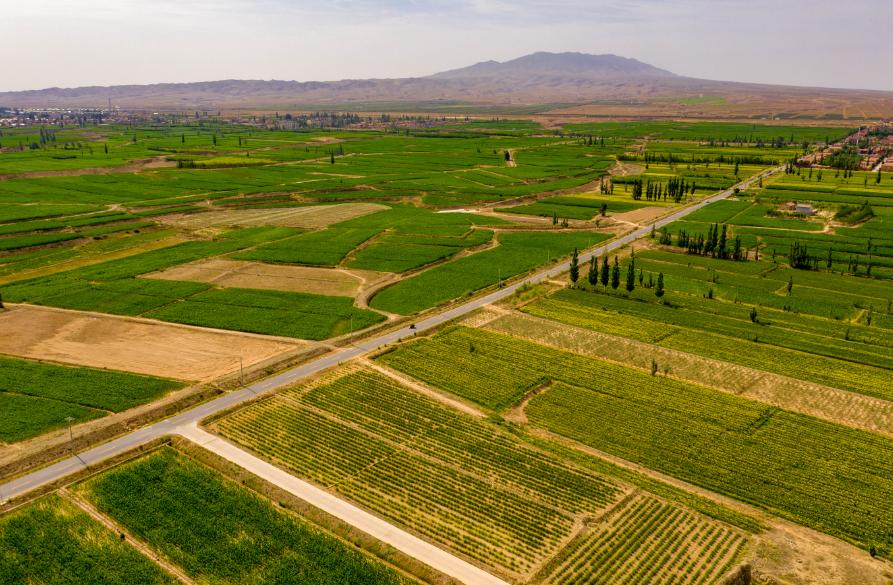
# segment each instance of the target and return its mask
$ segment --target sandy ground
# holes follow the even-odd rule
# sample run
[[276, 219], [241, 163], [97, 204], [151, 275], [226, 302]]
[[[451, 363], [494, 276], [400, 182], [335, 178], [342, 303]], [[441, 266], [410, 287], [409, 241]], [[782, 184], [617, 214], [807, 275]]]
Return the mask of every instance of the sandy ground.
[[192, 328], [120, 317], [24, 305], [8, 305], [6, 311], [0, 313], [0, 353], [21, 357], [126, 371], [188, 381], [208, 381], [239, 370], [241, 358], [245, 367], [308, 344], [277, 339], [266, 339], [253, 335]]
[[213, 211], [196, 214], [180, 214], [158, 218], [161, 222], [179, 227], [195, 229], [220, 226], [275, 226], [317, 229], [336, 223], [388, 209], [388, 206], [372, 203], [345, 203], [340, 204], [285, 208], [229, 210]]
[[359, 292], [391, 278], [389, 274], [370, 271], [269, 264], [220, 258], [215, 258], [172, 267], [163, 271], [149, 274], [144, 277], [164, 280], [193, 281], [216, 284], [223, 287], [265, 289], [328, 295], [355, 297]]

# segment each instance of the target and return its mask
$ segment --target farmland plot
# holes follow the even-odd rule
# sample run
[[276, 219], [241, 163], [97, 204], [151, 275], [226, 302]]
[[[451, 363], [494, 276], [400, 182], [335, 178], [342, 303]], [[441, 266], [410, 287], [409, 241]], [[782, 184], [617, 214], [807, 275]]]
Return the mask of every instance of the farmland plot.
[[562, 560], [546, 578], [546, 582], [573, 585], [659, 583], [690, 585], [716, 583], [734, 564], [745, 541], [744, 536], [733, 529], [690, 512], [674, 507], [648, 496], [635, 496], [573, 543]]
[[405, 315], [430, 308], [518, 275], [556, 259], [570, 254], [574, 248], [583, 249], [609, 238], [608, 234], [583, 232], [526, 233], [501, 233], [498, 247], [479, 252], [438, 266], [388, 287], [373, 297], [370, 307]]
[[194, 229], [218, 226], [241, 226], [246, 227], [267, 225], [308, 229], [320, 229], [332, 224], [338, 223], [380, 211], [387, 210], [387, 206], [374, 203], [346, 203], [331, 205], [315, 205], [298, 207], [259, 209], [248, 209], [213, 211], [199, 214], [167, 216], [160, 219], [166, 224]]
[[173, 585], [178, 582], [112, 532], [71, 503], [53, 494], [0, 517], [0, 582], [9, 585], [62, 585], [74, 583], [137, 583], [149, 585]]
[[26, 358], [51, 360], [68, 364], [131, 372], [151, 376], [160, 376], [186, 381], [207, 381], [237, 371], [241, 365], [247, 367], [293, 350], [307, 346], [304, 342], [261, 338], [234, 332], [200, 330], [162, 323], [23, 305], [16, 305], [0, 313], [0, 353]]
[[76, 488], [100, 510], [173, 561], [197, 582], [239, 585], [270, 583], [320, 584], [345, 583], [394, 584], [410, 582], [390, 569], [298, 517], [279, 510], [271, 503], [220, 476], [170, 448], [164, 448], [142, 458], [105, 472]]
[[554, 457], [520, 443], [514, 437], [481, 420], [453, 411], [432, 399], [417, 394], [376, 372], [347, 372], [306, 389], [300, 387], [239, 410], [214, 423], [217, 431], [297, 474], [325, 486], [425, 536], [507, 574], [526, 575], [562, 546], [579, 517], [596, 513], [622, 495], [619, 486], [603, 478], [567, 465]]
[[182, 383], [171, 380], [112, 371], [54, 365], [28, 360], [0, 357], [0, 404], [4, 404], [3, 415], [0, 419], [0, 441], [7, 442], [19, 441], [69, 424], [65, 417], [70, 417], [77, 423], [118, 412], [146, 403], [182, 386]]
[[[458, 327], [421, 342], [406, 344], [378, 360], [432, 385], [492, 407], [508, 405], [551, 380], [557, 381], [530, 401], [525, 412], [531, 422], [601, 450], [707, 488], [764, 507], [780, 515], [888, 555], [893, 549], [890, 521], [893, 511], [886, 503], [893, 502], [893, 439], [844, 427], [691, 384], [660, 377], [500, 335]], [[461, 355], [463, 368], [452, 366]]]

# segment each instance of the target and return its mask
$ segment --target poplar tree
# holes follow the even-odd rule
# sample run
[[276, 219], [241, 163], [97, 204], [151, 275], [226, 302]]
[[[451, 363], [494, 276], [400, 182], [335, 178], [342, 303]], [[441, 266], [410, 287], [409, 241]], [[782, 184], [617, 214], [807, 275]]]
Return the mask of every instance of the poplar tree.
[[626, 282], [625, 287], [628, 293], [630, 293], [634, 290], [635, 286], [635, 270], [634, 265], [631, 261], [628, 265], [626, 277]]
[[590, 261], [589, 265], [589, 269], [587, 275], [587, 279], [590, 285], [595, 286], [598, 284], [598, 272], [597, 259], [593, 256]]
[[719, 238], [717, 256], [721, 259], [727, 258], [727, 226], [723, 223], [721, 230], [721, 234]]
[[572, 255], [570, 265], [569, 275], [572, 285], [575, 286], [579, 278], [579, 263], [578, 252], [577, 248], [575, 248]]
[[615, 290], [619, 287], [620, 283], [620, 272], [619, 261], [617, 256], [615, 256], [613, 265], [611, 269], [611, 287]]
[[663, 276], [662, 272], [659, 272], [655, 289], [655, 296], [659, 298], [659, 299], [663, 297], [665, 292], [664, 287]]
[[606, 290], [609, 282], [610, 272], [607, 255], [602, 258], [602, 263], [600, 275], [600, 279], [601, 283]]

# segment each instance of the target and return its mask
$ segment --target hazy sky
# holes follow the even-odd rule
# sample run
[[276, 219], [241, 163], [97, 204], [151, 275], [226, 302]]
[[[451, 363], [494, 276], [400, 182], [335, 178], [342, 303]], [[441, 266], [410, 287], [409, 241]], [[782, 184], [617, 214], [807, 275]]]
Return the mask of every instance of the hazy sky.
[[638, 59], [683, 75], [725, 80], [893, 90], [892, 0], [297, 0], [0, 0], [0, 54], [4, 55], [0, 91], [86, 85], [196, 81], [234, 78], [303, 80], [420, 76], [489, 59], [505, 60], [538, 50], [613, 53]]

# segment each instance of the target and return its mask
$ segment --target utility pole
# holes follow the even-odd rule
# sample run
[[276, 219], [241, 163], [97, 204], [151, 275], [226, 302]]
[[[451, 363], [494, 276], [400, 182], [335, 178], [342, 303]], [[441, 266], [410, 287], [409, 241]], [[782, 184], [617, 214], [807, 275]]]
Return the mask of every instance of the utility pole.
[[241, 355], [239, 358], [240, 362], [240, 381], [242, 387], [245, 384], [244, 377], [243, 359]]
[[65, 419], [68, 425], [69, 435], [69, 440], [70, 438], [69, 445], [70, 451], [72, 452], [74, 451], [73, 446], [73, 439], [72, 422], [76, 419], [70, 416], [66, 416]]

